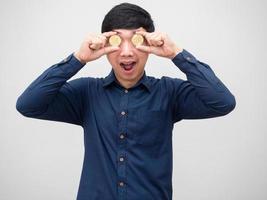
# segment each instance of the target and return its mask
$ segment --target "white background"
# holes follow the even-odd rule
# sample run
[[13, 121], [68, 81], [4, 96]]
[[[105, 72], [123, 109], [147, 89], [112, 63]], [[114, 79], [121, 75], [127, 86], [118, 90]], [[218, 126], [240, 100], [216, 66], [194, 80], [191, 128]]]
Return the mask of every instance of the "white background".
[[[165, 0], [163, 1], [129, 1], [143, 7], [152, 15], [157, 31], [166, 32], [178, 44], [193, 54], [197, 59], [208, 64], [234, 95], [237, 103], [235, 110], [223, 117], [200, 120], [185, 120], [176, 124], [173, 134], [174, 163], [173, 168], [173, 200], [267, 200], [267, 158], [266, 137], [267, 127], [266, 123], [267, 115], [266, 103], [267, 99], [266, 67], [267, 3], [263, 0], [220, 0], [188, 0], [178, 1]], [[81, 127], [65, 123], [25, 118], [17, 112], [15, 106], [17, 98], [32, 81], [50, 66], [62, 60], [78, 48], [88, 32], [100, 33], [102, 20], [107, 12], [120, 1], [87, 1], [23, 0], [0, 0], [0, 110], [1, 114], [0, 127], [0, 200], [7, 200], [71, 200], [76, 198], [79, 183], [84, 151], [83, 144], [83, 131]], [[185, 78], [184, 74], [169, 60], [151, 55], [145, 69], [148, 75], [158, 77], [165, 76]], [[72, 78], [84, 76], [104, 77], [112, 70], [106, 58], [103, 58], [88, 64]]]

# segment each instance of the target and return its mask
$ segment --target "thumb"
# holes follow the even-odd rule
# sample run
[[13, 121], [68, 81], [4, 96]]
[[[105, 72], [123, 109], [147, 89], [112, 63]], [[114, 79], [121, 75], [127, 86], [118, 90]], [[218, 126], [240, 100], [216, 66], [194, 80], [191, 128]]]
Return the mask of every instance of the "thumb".
[[139, 45], [135, 47], [137, 48], [137, 49], [147, 53], [153, 53], [154, 54], [156, 52], [157, 48], [158, 47], [150, 46]]
[[105, 55], [103, 54], [108, 54], [116, 51], [119, 50], [119, 47], [115, 46], [107, 46], [109, 47], [104, 47], [98, 50], [97, 54], [100, 56]]

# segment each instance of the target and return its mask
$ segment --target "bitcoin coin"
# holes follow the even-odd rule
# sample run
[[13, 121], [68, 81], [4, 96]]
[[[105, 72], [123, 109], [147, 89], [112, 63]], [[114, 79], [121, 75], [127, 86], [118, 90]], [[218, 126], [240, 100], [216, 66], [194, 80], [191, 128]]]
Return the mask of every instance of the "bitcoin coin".
[[110, 37], [109, 40], [109, 44], [112, 46], [119, 46], [121, 42], [121, 38], [117, 35], [114, 35]]
[[142, 45], [144, 41], [144, 37], [143, 36], [139, 34], [135, 34], [132, 38], [132, 40], [131, 38], [132, 42], [135, 46], [140, 45]]

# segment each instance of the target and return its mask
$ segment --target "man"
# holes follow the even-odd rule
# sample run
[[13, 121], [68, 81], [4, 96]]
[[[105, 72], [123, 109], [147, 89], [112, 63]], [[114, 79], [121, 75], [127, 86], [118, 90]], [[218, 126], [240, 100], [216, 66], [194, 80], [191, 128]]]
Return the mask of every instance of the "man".
[[[155, 32], [153, 22], [149, 13], [137, 5], [123, 3], [112, 8], [105, 17], [102, 24], [102, 34], [97, 35], [89, 34], [79, 49], [62, 61], [52, 66], [45, 71], [34, 81], [28, 87], [17, 100], [16, 109], [26, 117], [66, 122], [82, 126], [84, 130], [84, 141], [85, 153], [77, 200], [125, 200], [168, 200], [172, 199], [172, 132], [174, 123], [184, 119], [199, 119], [217, 117], [225, 115], [232, 111], [235, 106], [235, 98], [220, 80], [216, 76], [208, 65], [199, 61], [188, 51], [177, 46], [165, 33]], [[187, 76], [187, 81], [177, 78], [163, 77], [159, 79], [146, 75], [144, 68], [150, 53], [169, 59]], [[112, 67], [110, 74], [104, 78], [79, 78], [66, 82], [73, 76], [87, 63], [99, 58], [105, 54]], [[139, 39], [133, 39], [136, 35]]]

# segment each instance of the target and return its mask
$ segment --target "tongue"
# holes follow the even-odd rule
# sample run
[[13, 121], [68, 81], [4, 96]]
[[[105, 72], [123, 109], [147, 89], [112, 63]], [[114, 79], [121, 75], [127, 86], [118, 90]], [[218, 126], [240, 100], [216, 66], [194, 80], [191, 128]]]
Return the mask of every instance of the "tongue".
[[131, 65], [125, 65], [124, 67], [125, 71], [126, 69], [127, 71], [132, 69], [133, 68], [133, 64], [129, 64]]

